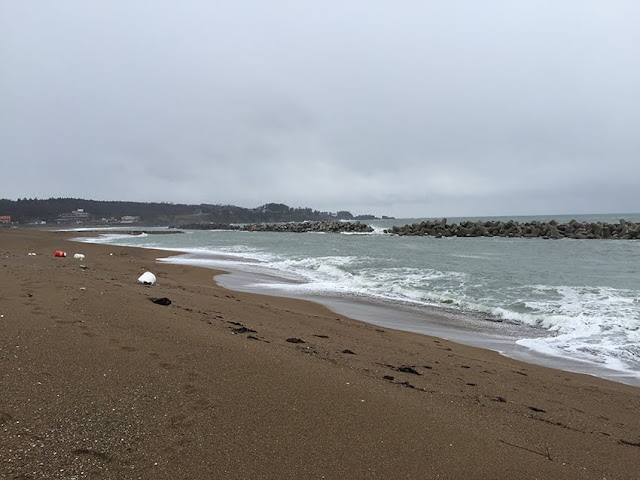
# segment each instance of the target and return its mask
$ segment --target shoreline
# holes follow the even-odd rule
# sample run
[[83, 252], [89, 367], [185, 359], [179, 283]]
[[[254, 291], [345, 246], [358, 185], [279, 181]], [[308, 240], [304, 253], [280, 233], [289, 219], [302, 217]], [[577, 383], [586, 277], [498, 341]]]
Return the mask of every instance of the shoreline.
[[[628, 373], [585, 361], [554, 355], [547, 355], [517, 344], [516, 331], [523, 334], [526, 327], [511, 325], [511, 334], [504, 333], [502, 325], [490, 332], [491, 322], [482, 325], [480, 319], [473, 319], [464, 313], [457, 312], [448, 314], [463, 317], [463, 324], [453, 324], [443, 309], [434, 306], [427, 314], [413, 308], [374, 302], [364, 299], [360, 301], [356, 299], [316, 295], [295, 295], [279, 290], [270, 291], [263, 288], [246, 286], [243, 272], [226, 271], [214, 277], [219, 285], [234, 291], [292, 298], [318, 303], [341, 315], [376, 326], [448, 340], [460, 344], [492, 351], [509, 358], [531, 364], [574, 373], [584, 374], [633, 386], [640, 387], [640, 378]], [[425, 324], [423, 320], [426, 316], [430, 320]], [[167, 263], [181, 264], [179, 260]], [[168, 259], [158, 259], [163, 262]]]
[[[544, 332], [537, 332], [529, 327], [500, 323], [498, 329], [490, 322], [484, 322], [464, 312], [449, 311], [445, 308], [436, 306], [429, 307], [427, 312], [399, 304], [395, 305], [373, 299], [362, 299], [303, 293], [297, 294], [287, 290], [251, 286], [257, 279], [263, 283], [293, 281], [282, 276], [244, 271], [227, 264], [225, 257], [206, 256], [180, 251], [170, 251], [168, 256], [156, 260], [168, 264], [187, 265], [205, 268], [220, 272], [214, 278], [219, 285], [233, 291], [288, 298], [314, 302], [328, 308], [334, 312], [368, 324], [444, 339], [465, 345], [494, 351], [506, 357], [532, 364], [570, 372], [589, 375], [633, 386], [640, 387], [640, 377], [625, 371], [613, 369], [603, 365], [562, 356], [542, 353], [515, 343], [523, 337], [534, 338], [544, 336]], [[450, 315], [461, 319], [461, 323], [456, 323], [451, 320]], [[509, 335], [504, 330], [505, 324], [509, 329]], [[430, 319], [425, 323], [424, 318]]]
[[[0, 479], [27, 476], [44, 478], [294, 478], [301, 477], [462, 478], [635, 478], [640, 468], [639, 389], [625, 384], [519, 362], [492, 352], [428, 336], [389, 329], [354, 320], [307, 301], [232, 291], [217, 285], [211, 269], [157, 262], [157, 257], [175, 252], [73, 242], [68, 237], [78, 234], [15, 230], [0, 233], [3, 258], [0, 351], [0, 420], [5, 433], [0, 439]], [[84, 261], [53, 258], [54, 248], [86, 254]], [[149, 288], [136, 282], [144, 269], [156, 273], [159, 282]], [[150, 303], [149, 297], [168, 297], [173, 303], [165, 307]]]

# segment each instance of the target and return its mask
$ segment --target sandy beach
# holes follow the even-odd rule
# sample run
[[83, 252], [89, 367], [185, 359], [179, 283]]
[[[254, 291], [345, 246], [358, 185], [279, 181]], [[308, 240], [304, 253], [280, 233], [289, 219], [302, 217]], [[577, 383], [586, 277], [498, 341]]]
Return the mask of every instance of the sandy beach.
[[[319, 305], [305, 301], [229, 291], [215, 284], [213, 270], [156, 262], [170, 252], [70, 242], [70, 233], [0, 228], [0, 479], [82, 478], [95, 479], [319, 478], [632, 479], [640, 478], [640, 388], [593, 377], [518, 362], [492, 352], [431, 337], [377, 327], [338, 315]], [[140, 285], [136, 279], [148, 269], [158, 277], [154, 286]], [[157, 305], [150, 298], [169, 298], [171, 305]], [[54, 249], [67, 251], [67, 258], [54, 258]], [[84, 253], [84, 260], [73, 259], [73, 253]]]

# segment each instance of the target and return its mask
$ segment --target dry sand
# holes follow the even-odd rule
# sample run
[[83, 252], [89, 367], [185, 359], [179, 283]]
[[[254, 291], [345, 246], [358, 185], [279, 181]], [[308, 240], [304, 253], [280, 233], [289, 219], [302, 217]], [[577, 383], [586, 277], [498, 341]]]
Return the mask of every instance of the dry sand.
[[[69, 234], [16, 229], [1, 229], [0, 244], [0, 478], [180, 479], [219, 478], [445, 478], [486, 479], [640, 478], [640, 388], [518, 362], [491, 352], [421, 335], [384, 329], [342, 317], [316, 304], [296, 300], [232, 292], [215, 285], [212, 270], [156, 263], [166, 252], [68, 242]], [[159, 277], [152, 288], [138, 283], [136, 278], [147, 269]], [[150, 297], [168, 297], [173, 303], [167, 307], [152, 303]], [[55, 249], [67, 250], [69, 258], [53, 258]], [[87, 255], [82, 262], [71, 257], [76, 251]]]

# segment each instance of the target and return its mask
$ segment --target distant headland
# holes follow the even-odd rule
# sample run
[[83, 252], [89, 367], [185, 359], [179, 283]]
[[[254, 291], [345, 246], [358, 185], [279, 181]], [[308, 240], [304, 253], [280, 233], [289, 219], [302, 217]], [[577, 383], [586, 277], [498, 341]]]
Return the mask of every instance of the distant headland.
[[320, 211], [307, 207], [292, 207], [279, 203], [268, 203], [255, 208], [248, 208], [231, 205], [209, 204], [179, 204], [163, 202], [98, 201], [75, 198], [30, 199], [25, 198], [16, 200], [0, 199], [0, 215], [3, 224], [96, 226], [103, 225], [151, 225], [166, 226], [180, 224], [237, 224], [317, 221], [393, 219], [393, 217], [377, 217], [371, 214], [355, 215], [345, 210], [334, 212]]

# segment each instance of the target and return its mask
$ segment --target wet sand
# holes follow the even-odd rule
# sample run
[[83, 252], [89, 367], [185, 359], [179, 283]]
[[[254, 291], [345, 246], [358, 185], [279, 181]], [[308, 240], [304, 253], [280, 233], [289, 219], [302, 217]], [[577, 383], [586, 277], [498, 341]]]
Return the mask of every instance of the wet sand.
[[[212, 270], [155, 262], [170, 252], [68, 242], [75, 234], [3, 228], [0, 234], [0, 478], [142, 478], [146, 479], [217, 478], [638, 478], [640, 467], [640, 388], [588, 376], [517, 362], [490, 351], [355, 321], [308, 301], [228, 291], [214, 283]], [[137, 283], [137, 277], [148, 269], [159, 279], [151, 288]], [[167, 297], [172, 305], [161, 306], [149, 299]], [[67, 250], [68, 258], [53, 258], [53, 250]], [[87, 255], [82, 261], [71, 258], [76, 251]]]
[[[381, 327], [443, 338], [458, 343], [494, 351], [511, 358], [534, 364], [572, 372], [587, 374], [640, 387], [640, 378], [632, 372], [615, 370], [603, 364], [589, 363], [566, 357], [545, 354], [517, 344], [518, 339], [545, 336], [545, 330], [486, 320], [484, 316], [478, 317], [452, 310], [446, 310], [440, 307], [413, 308], [402, 304], [394, 305], [369, 299], [349, 298], [325, 295], [311, 295], [261, 286], [270, 281], [283, 282], [283, 278], [273, 278], [240, 271], [232, 271], [215, 277], [218, 284], [231, 290], [262, 294], [297, 298], [318, 303], [337, 313]], [[181, 264], [192, 264], [188, 254], [165, 258], [160, 261]]]

